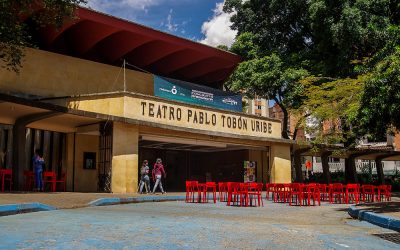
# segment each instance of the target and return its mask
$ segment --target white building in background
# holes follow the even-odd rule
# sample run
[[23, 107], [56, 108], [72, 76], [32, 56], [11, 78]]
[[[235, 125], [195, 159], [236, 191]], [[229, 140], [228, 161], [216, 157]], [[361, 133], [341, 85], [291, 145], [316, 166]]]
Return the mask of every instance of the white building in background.
[[246, 103], [245, 110], [246, 108], [245, 112], [249, 114], [256, 115], [264, 117], [270, 117], [269, 110], [269, 105], [268, 100], [267, 100], [263, 98], [253, 98], [255, 99], [244, 98], [244, 102]]

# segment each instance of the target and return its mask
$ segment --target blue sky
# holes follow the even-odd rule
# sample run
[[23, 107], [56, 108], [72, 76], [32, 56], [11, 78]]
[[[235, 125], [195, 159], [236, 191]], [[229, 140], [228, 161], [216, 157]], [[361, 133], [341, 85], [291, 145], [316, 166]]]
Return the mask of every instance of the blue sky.
[[88, 6], [96, 10], [136, 22], [160, 30], [176, 35], [204, 43], [213, 46], [224, 44], [230, 46], [236, 34], [230, 27], [229, 15], [222, 12], [223, 0], [88, 0]]

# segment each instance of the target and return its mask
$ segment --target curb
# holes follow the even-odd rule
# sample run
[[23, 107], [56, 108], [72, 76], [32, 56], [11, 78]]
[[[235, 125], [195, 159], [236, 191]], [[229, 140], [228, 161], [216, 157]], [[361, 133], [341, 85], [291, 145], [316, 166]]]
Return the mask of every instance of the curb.
[[174, 201], [184, 201], [186, 197], [184, 196], [145, 196], [141, 197], [137, 197], [119, 198], [102, 198], [92, 201], [87, 205], [92, 206], [102, 206], [110, 205], [127, 204], [132, 203], [153, 202]]
[[356, 219], [362, 220], [381, 227], [400, 232], [400, 220], [389, 216], [380, 215], [370, 211], [361, 209], [357, 209], [356, 206], [353, 205], [348, 208], [348, 214], [352, 217]]
[[17, 214], [34, 212], [45, 211], [49, 211], [56, 210], [56, 208], [45, 204], [39, 203], [24, 203], [20, 204], [16, 204], [0, 205], [0, 217], [3, 216], [13, 215]]

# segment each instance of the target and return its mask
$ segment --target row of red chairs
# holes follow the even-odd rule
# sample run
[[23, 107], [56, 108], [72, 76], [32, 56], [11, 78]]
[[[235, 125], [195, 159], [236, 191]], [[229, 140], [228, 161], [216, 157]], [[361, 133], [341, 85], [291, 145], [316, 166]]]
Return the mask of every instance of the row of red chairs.
[[216, 203], [216, 189], [218, 185], [219, 201], [223, 202], [227, 202], [227, 205], [246, 206], [252, 205], [259, 206], [263, 206], [262, 195], [263, 183], [249, 183], [227, 182], [220, 182], [217, 184], [213, 182], [200, 183], [196, 181], [186, 181], [186, 202], [196, 202], [203, 203], [208, 202], [209, 194], [212, 194], [214, 203]]
[[292, 202], [296, 202], [296, 204], [305, 204], [310, 205], [311, 199], [314, 205], [317, 201], [319, 205], [321, 201], [328, 201], [331, 203], [354, 203], [358, 204], [360, 201], [367, 202], [375, 202], [375, 196], [377, 201], [382, 201], [384, 200], [391, 201], [391, 185], [383, 185], [377, 186], [369, 185], [349, 184], [345, 185], [338, 183], [326, 185], [327, 184], [321, 184], [313, 183], [307, 184], [293, 183], [291, 184], [266, 184], [266, 197], [268, 200], [271, 193], [273, 202], [287, 202], [291, 205]]
[[[349, 184], [345, 185], [337, 183], [327, 185], [315, 183], [306, 184], [296, 183], [290, 184], [266, 184], [266, 199], [271, 199], [275, 202], [289, 203], [289, 205], [320, 205], [322, 201], [328, 201], [331, 203], [354, 203], [358, 204], [360, 201], [367, 202], [381, 201], [386, 200], [391, 201], [391, 185], [383, 185], [377, 186], [369, 185]], [[246, 206], [263, 206], [262, 195], [263, 183], [257, 183], [220, 182], [217, 184], [213, 182], [200, 183], [196, 181], [186, 181], [186, 202], [198, 202], [203, 203], [208, 202], [209, 193], [213, 195], [214, 204], [216, 201], [216, 188], [218, 187], [218, 198], [220, 202], [227, 202], [227, 205]]]
[[[50, 184], [50, 188], [51, 192], [56, 192], [56, 187], [57, 183], [58, 183], [62, 184], [64, 192], [66, 191], [66, 176], [67, 175], [63, 174], [61, 179], [57, 180], [57, 176], [55, 172], [48, 171], [44, 171], [46, 172], [43, 172], [43, 182], [46, 186], [46, 184]], [[9, 191], [11, 191], [12, 181], [12, 169], [0, 169], [1, 191], [2, 192], [6, 191], [5, 190], [6, 183], [8, 182], [9, 186]], [[23, 188], [27, 191], [29, 191], [33, 190], [35, 177], [33, 171], [24, 171], [25, 183], [25, 187]]]

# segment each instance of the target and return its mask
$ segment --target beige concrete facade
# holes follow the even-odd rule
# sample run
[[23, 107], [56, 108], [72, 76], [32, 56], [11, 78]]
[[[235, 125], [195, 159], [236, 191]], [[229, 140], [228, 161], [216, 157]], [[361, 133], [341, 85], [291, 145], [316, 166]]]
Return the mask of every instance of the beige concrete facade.
[[113, 134], [113, 144], [112, 167], [112, 179], [111, 188], [113, 193], [122, 193], [137, 192], [138, 180], [138, 170], [139, 166], [138, 161], [138, 154], [139, 150], [138, 143], [139, 131], [137, 126], [121, 123], [114, 123]]
[[[0, 88], [2, 92], [11, 93], [22, 93], [26, 95], [33, 95], [43, 97], [55, 97], [120, 91], [124, 91], [123, 73], [121, 72], [121, 68], [53, 53], [45, 51], [27, 48], [23, 62], [23, 66], [18, 74], [0, 67]], [[126, 85], [125, 90], [149, 95], [153, 95], [154, 91], [153, 84], [153, 75], [131, 70], [126, 70]]]
[[[200, 140], [205, 142], [238, 145], [244, 148], [248, 147], [248, 160], [257, 162], [257, 182], [287, 183], [291, 181], [290, 144], [281, 138], [281, 123], [277, 120], [258, 116], [203, 107], [154, 97], [153, 75], [130, 70], [126, 70], [126, 86], [124, 90], [123, 77], [120, 68], [34, 49], [27, 49], [24, 63], [19, 75], [0, 68], [0, 89], [2, 93], [24, 96], [35, 96], [43, 98], [42, 102], [67, 110], [80, 111], [79, 115], [64, 114], [50, 118], [33, 122], [28, 126], [39, 129], [57, 131], [66, 133], [65, 154], [63, 164], [63, 172], [67, 173], [67, 191], [97, 192], [99, 169], [83, 169], [83, 152], [95, 152], [97, 157], [96, 163], [99, 163], [99, 122], [106, 121], [113, 122], [111, 188], [113, 193], [123, 193], [136, 192], [138, 184], [139, 152], [139, 136], [144, 135], [152, 135], [167, 136], [180, 139]], [[0, 122], [13, 125], [19, 117], [43, 112], [43, 109], [35, 110], [26, 106], [26, 113], [23, 108], [12, 104], [0, 117]], [[90, 116], [92, 120], [77, 122]], [[19, 111], [18, 116], [15, 111], [17, 107]]]
[[291, 183], [291, 164], [290, 145], [280, 144], [275, 144], [271, 149], [271, 163], [272, 161], [271, 168], [271, 183]]

